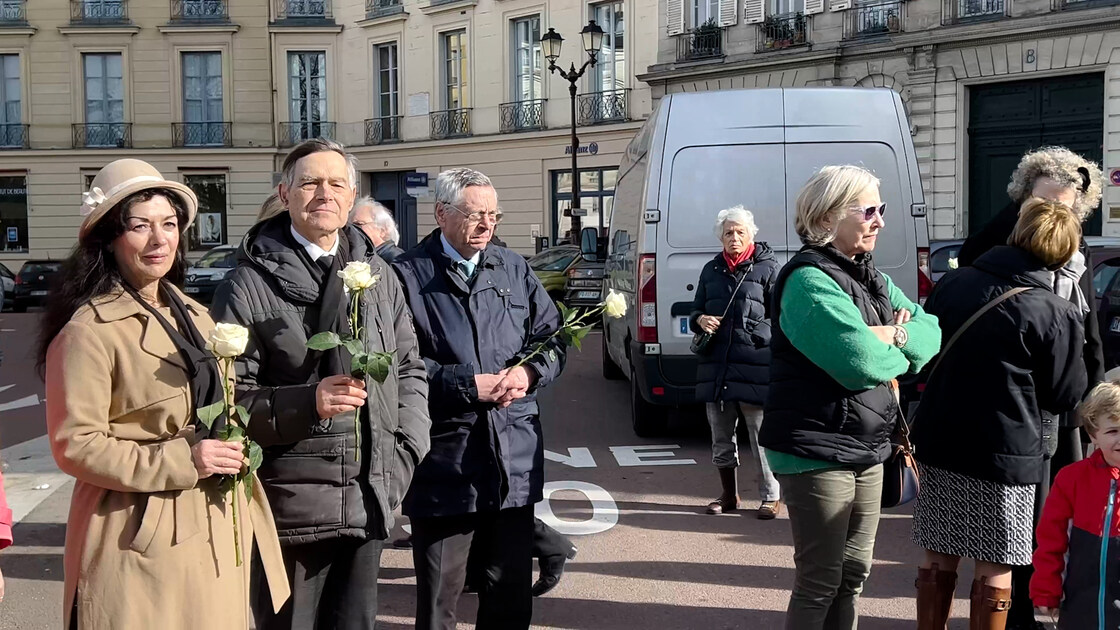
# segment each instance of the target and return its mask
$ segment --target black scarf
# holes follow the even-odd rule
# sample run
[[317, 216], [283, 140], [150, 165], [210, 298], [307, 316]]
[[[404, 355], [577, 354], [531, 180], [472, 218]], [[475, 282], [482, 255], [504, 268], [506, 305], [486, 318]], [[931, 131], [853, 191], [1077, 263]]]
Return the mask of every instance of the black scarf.
[[[320, 285], [317, 316], [311, 334], [330, 331], [345, 337], [349, 332], [349, 297], [344, 290], [344, 284], [338, 274], [351, 260], [350, 244], [345, 229], [341, 229], [336, 233], [339, 240], [337, 251], [329, 268], [324, 269], [320, 262], [312, 260], [305, 247], [296, 240], [290, 229], [286, 231], [290, 245], [308, 269], [312, 279]], [[350, 374], [351, 355], [342, 345], [332, 350], [321, 353], [318, 369], [320, 378], [338, 375]]]
[[[206, 341], [194, 324], [184, 303], [170, 286], [161, 281], [160, 290], [162, 296], [170, 308], [178, 327], [172, 326], [158, 310], [154, 308], [131, 287], [125, 288], [161, 325], [178, 350], [186, 366], [190, 380], [191, 398], [191, 418], [199, 432], [206, 429], [198, 419], [197, 410], [223, 400], [223, 379], [217, 359], [206, 348]], [[216, 438], [220, 430], [224, 428], [228, 417], [224, 414], [215, 420], [209, 431], [209, 438]]]
[[871, 252], [859, 254], [852, 259], [843, 254], [834, 246], [830, 244], [825, 246], [814, 246], [810, 247], [828, 258], [837, 265], [867, 291], [870, 298], [881, 321], [880, 325], [894, 325], [894, 310], [890, 301], [889, 292], [885, 278], [876, 270]]

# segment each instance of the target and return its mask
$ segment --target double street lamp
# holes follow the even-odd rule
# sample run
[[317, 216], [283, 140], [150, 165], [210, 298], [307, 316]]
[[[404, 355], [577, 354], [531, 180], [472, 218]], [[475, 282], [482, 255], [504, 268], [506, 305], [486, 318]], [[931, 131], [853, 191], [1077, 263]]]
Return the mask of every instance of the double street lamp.
[[549, 71], [556, 74], [570, 82], [571, 114], [571, 145], [572, 171], [571, 236], [573, 244], [581, 231], [580, 204], [580, 185], [577, 159], [579, 144], [577, 133], [576, 99], [577, 93], [577, 84], [587, 68], [597, 63], [597, 53], [601, 48], [604, 32], [593, 19], [580, 31], [583, 47], [589, 57], [578, 70], [573, 63], [568, 71], [561, 68], [555, 64], [560, 55], [563, 38], [553, 28], [549, 28], [547, 33], [540, 38], [543, 53], [549, 64]]

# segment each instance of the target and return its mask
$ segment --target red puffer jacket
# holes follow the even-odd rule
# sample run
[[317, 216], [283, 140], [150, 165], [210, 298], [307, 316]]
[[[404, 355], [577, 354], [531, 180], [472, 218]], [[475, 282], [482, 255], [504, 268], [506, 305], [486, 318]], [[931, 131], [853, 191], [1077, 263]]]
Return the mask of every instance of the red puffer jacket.
[[1038, 546], [1033, 557], [1034, 573], [1030, 583], [1030, 595], [1036, 607], [1061, 607], [1059, 628], [1084, 630], [1120, 627], [1120, 506], [1116, 496], [1120, 486], [1120, 469], [1109, 466], [1098, 450], [1090, 458], [1067, 466], [1058, 473], [1044, 507], [1037, 531]]

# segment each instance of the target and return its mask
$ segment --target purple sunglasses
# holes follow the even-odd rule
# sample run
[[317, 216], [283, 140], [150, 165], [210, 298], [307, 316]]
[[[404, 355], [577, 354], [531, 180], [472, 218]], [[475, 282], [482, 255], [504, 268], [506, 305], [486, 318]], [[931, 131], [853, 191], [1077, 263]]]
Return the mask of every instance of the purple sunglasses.
[[887, 205], [888, 204], [884, 203], [878, 206], [873, 206], [862, 209], [858, 209], [857, 211], [862, 213], [864, 222], [868, 222], [872, 221], [877, 213], [881, 217], [885, 216]]

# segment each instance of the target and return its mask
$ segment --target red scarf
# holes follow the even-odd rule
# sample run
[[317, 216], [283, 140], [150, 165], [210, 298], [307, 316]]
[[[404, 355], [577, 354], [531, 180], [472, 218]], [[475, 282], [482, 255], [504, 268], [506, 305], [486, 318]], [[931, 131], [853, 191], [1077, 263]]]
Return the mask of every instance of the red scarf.
[[732, 258], [724, 249], [723, 256], [725, 261], [728, 265], [729, 270], [734, 271], [738, 266], [751, 258], [755, 251], [755, 244], [751, 243], [738, 257]]

